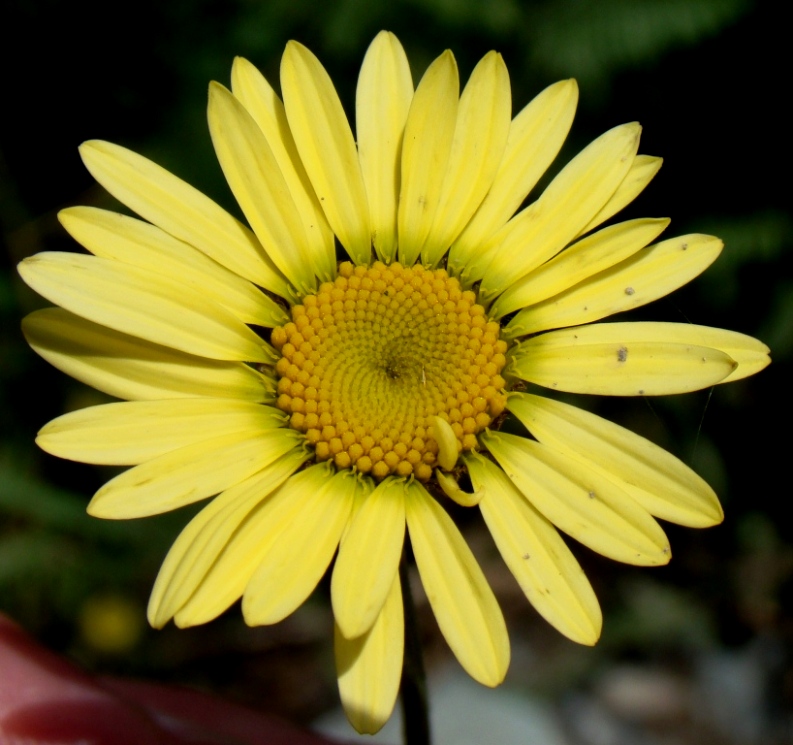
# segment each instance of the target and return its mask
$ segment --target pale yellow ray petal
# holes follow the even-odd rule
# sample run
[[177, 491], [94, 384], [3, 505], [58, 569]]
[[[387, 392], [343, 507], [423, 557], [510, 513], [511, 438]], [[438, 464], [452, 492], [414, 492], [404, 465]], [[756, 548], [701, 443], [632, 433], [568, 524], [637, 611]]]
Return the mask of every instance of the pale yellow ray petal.
[[315, 588], [330, 564], [350, 515], [357, 486], [357, 478], [348, 471], [340, 471], [318, 492], [303, 495], [293, 522], [283, 526], [276, 541], [272, 544], [247, 586], [243, 595], [242, 607], [244, 618], [249, 625], [264, 625], [278, 622], [298, 608]]
[[371, 628], [385, 601], [397, 572], [405, 535], [405, 486], [402, 480], [386, 479], [365, 499], [355, 515], [341, 545], [332, 575], [331, 596], [335, 620], [346, 638], [357, 638]]
[[572, 124], [578, 99], [578, 89], [575, 80], [564, 80], [550, 86], [533, 99], [513, 120], [510, 126], [506, 147], [497, 174], [490, 190], [475, 214], [451, 247], [448, 260], [450, 271], [461, 276], [466, 285], [481, 279], [487, 266], [487, 262], [478, 269], [474, 268], [483, 246], [512, 216], [559, 152]]
[[450, 424], [439, 416], [432, 416], [432, 428], [431, 435], [438, 445], [438, 462], [442, 468], [448, 471], [452, 470], [456, 464], [460, 453], [460, 444], [455, 433]]
[[769, 349], [764, 343], [750, 336], [734, 331], [690, 324], [658, 323], [648, 325], [651, 333], [657, 334], [662, 338], [672, 338], [681, 343], [690, 343], [715, 348], [730, 356], [738, 364], [732, 373], [718, 382], [723, 383], [732, 382], [755, 374], [770, 364]]
[[531, 603], [542, 616], [561, 633], [579, 644], [593, 645], [599, 639], [602, 626], [602, 615], [595, 593], [576, 559], [551, 523], [537, 511], [517, 489], [500, 467], [480, 456], [469, 455], [464, 458], [474, 486], [485, 495], [480, 504], [483, 517], [505, 562]]
[[256, 402], [274, 402], [275, 380], [242, 363], [216, 361], [190, 355], [149, 343], [93, 323], [59, 308], [47, 308], [33, 313], [24, 319], [22, 326], [27, 341], [34, 350], [56, 368], [82, 382], [114, 397], [130, 400], [146, 400], [176, 398], [215, 397]]
[[277, 359], [275, 351], [249, 328], [231, 313], [191, 288], [145, 270], [112, 260], [75, 253], [44, 252], [27, 258], [18, 267], [23, 280], [41, 295], [72, 312], [94, 322], [157, 344], [211, 359], [274, 363]]
[[215, 559], [223, 550], [236, 530], [255, 506], [264, 500], [288, 478], [310, 455], [303, 448], [297, 448], [287, 453], [262, 470], [216, 497], [194, 517], [182, 531], [170, 549], [161, 567], [153, 588], [148, 607], [149, 623], [156, 628], [161, 628], [177, 613], [202, 583]]
[[278, 409], [249, 402], [224, 399], [170, 399], [154, 401], [135, 401], [94, 406], [68, 413], [51, 421], [39, 431], [36, 442], [44, 451], [59, 457], [89, 463], [111, 465], [136, 465], [174, 450], [212, 437], [225, 435], [240, 431], [252, 431], [284, 426], [289, 417]]
[[111, 143], [96, 140], [83, 143], [80, 148], [80, 154], [87, 169], [105, 189], [139, 215], [175, 237], [192, 245], [235, 273], [283, 297], [290, 297], [292, 293], [287, 282], [277, 269], [252, 232], [214, 202], [193, 187], [151, 161], [127, 149]]
[[154, 225], [120, 214], [91, 207], [72, 207], [61, 211], [57, 217], [71, 236], [96, 256], [131, 264], [184, 284], [225, 307], [244, 322], [272, 327], [288, 322], [288, 317], [282, 308], [250, 282], [227, 269], [193, 247], [173, 237]]
[[502, 614], [494, 595], [469, 547], [449, 516], [418, 482], [412, 482], [407, 486], [406, 514], [411, 543], [422, 582], [442, 633], [459, 662], [469, 675], [482, 684], [493, 687], [502, 682], [508, 667], [510, 654], [508, 635]]
[[441, 191], [453, 143], [459, 100], [459, 76], [456, 62], [452, 53], [447, 50], [431, 64], [420, 81], [410, 106], [403, 139], [401, 163], [401, 186], [398, 209], [398, 230], [399, 260], [407, 266], [415, 262], [430, 231], [438, 209]]
[[542, 397], [526, 394], [511, 394], [507, 406], [538, 440], [595, 470], [618, 485], [653, 515], [662, 519], [691, 527], [705, 527], [721, 523], [723, 512], [715, 493], [705, 481], [677, 458], [648, 440], [607, 420], [573, 406]]
[[451, 474], [445, 473], [439, 469], [436, 469], [435, 476], [444, 494], [461, 506], [466, 507], [472, 507], [479, 504], [483, 496], [483, 492], [479, 491], [475, 491], [471, 493], [463, 491], [460, 487], [455, 477]]
[[607, 227], [580, 240], [522, 278], [496, 299], [490, 309], [490, 317], [499, 318], [515, 310], [543, 301], [616, 264], [632, 255], [655, 239], [669, 224], [670, 220], [645, 218], [628, 221]]
[[644, 305], [670, 293], [692, 280], [708, 267], [719, 255], [723, 247], [722, 240], [706, 235], [687, 235], [658, 243], [643, 249], [618, 264], [587, 279], [576, 286], [518, 313], [506, 327], [506, 339], [555, 328], [574, 326], [599, 320], [608, 316]]
[[510, 479], [536, 509], [561, 530], [598, 553], [615, 560], [635, 565], [650, 566], [666, 564], [671, 556], [668, 539], [651, 515], [618, 486], [584, 465], [538, 442], [517, 436], [489, 431], [481, 436], [482, 442], [496, 459]]
[[222, 85], [212, 82], [209, 89], [208, 122], [216, 154], [227, 181], [250, 225], [277, 267], [303, 295], [316, 289], [312, 253], [302, 221], [285, 179], [262, 131], [241, 103]]
[[379, 258], [388, 263], [396, 259], [397, 243], [397, 228], [396, 219], [401, 177], [400, 168], [403, 134], [414, 90], [410, 68], [403, 48], [394, 33], [381, 31], [372, 42], [364, 58], [358, 80], [356, 95], [356, 126], [359, 158], [368, 199], [370, 224], [374, 247]]
[[336, 274], [336, 257], [334, 236], [303, 166], [291, 133], [283, 104], [262, 74], [248, 61], [239, 57], [234, 60], [231, 79], [233, 94], [244, 106], [262, 131], [289, 189], [304, 227], [315, 273], [322, 281], [332, 281]]
[[637, 155], [634, 159], [630, 169], [613, 195], [593, 219], [580, 231], [579, 235], [586, 233], [598, 226], [620, 211], [629, 204], [644, 190], [660, 169], [663, 162], [662, 158], [644, 155]]
[[491, 51], [475, 67], [460, 99], [451, 150], [434, 220], [422, 250], [422, 262], [432, 265], [437, 263], [474, 214], [492, 185], [502, 159], [510, 127], [511, 109], [511, 93], [508, 72], [501, 55]]
[[175, 624], [181, 628], [202, 624], [216, 617], [242, 596], [248, 582], [283, 530], [294, 522], [301, 513], [306, 495], [321, 493], [325, 488], [332, 475], [332, 467], [326, 462], [295, 473], [283, 485], [260, 502], [244, 519], [226, 541], [191, 596], [174, 616]]
[[703, 337], [699, 346], [695, 333], [682, 331], [684, 324], [627, 323], [595, 324], [551, 332], [534, 337], [513, 348], [513, 358], [508, 368], [508, 373], [545, 387], [568, 392], [601, 395], [636, 396], [641, 395], [665, 395], [694, 391], [722, 382], [734, 371], [738, 363], [728, 352], [706, 346], [708, 340]]
[[480, 288], [480, 298], [488, 301], [559, 252], [573, 239], [610, 198], [628, 172], [637, 150], [641, 129], [637, 122], [616, 127], [597, 138], [562, 169], [537, 200], [517, 215], [493, 238], [498, 250], [485, 273]]
[[301, 435], [290, 429], [262, 429], [252, 428], [197, 442], [167, 453], [121, 473], [98, 490], [89, 504], [88, 511], [93, 516], [111, 519], [127, 519], [163, 513], [214, 495], [242, 481], [271, 463], [301, 443]]
[[348, 720], [357, 731], [363, 734], [373, 734], [379, 731], [391, 715], [398, 695], [402, 670], [404, 643], [404, 622], [400, 581], [398, 574], [394, 579], [384, 605], [370, 630], [365, 634], [354, 639], [345, 638], [336, 624], [334, 636], [334, 649], [340, 697]]
[[369, 263], [371, 255], [371, 233], [368, 218], [367, 196], [353, 136], [346, 115], [330, 78], [318, 59], [304, 46], [291, 40], [287, 45], [281, 64], [281, 84], [287, 118], [301, 159], [330, 225], [354, 262], [358, 264]]

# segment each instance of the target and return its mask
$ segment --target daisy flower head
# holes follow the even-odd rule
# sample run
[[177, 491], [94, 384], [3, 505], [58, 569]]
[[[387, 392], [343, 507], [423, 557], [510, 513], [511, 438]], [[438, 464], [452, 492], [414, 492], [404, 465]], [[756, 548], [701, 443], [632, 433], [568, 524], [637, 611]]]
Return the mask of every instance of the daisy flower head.
[[[502, 682], [509, 663], [509, 640], [500, 608], [475, 558], [445, 509], [447, 499], [480, 510], [499, 550], [530, 602], [546, 620], [575, 642], [594, 645], [602, 628], [598, 601], [560, 531], [609, 558], [641, 566], [667, 563], [670, 547], [656, 518], [698, 528], [721, 522], [722, 510], [710, 486], [675, 457], [622, 427], [537, 391], [626, 396], [682, 393], [745, 377], [768, 364], [768, 347], [742, 334], [690, 324], [599, 322], [665, 295], [697, 276], [720, 254], [721, 241], [702, 234], [659, 240], [668, 219], [637, 219], [603, 225], [642, 191], [660, 167], [660, 159], [638, 154], [640, 126], [630, 122], [604, 133], [564, 166], [541, 194], [519, 209], [559, 151], [571, 125], [578, 97], [574, 80], [552, 84], [512, 118], [509, 76], [501, 56], [492, 51], [479, 62], [461, 93], [455, 57], [448, 50], [431, 64], [415, 88], [404, 51], [394, 35], [382, 31], [371, 44], [360, 70], [355, 107], [355, 136], [327, 72], [308, 48], [289, 42], [280, 65], [283, 102], [249, 61], [235, 60], [230, 88], [210, 85], [208, 120], [216, 155], [250, 228], [180, 179], [140, 155], [104, 141], [85, 142], [80, 155], [97, 181], [142, 219], [88, 207], [67, 208], [59, 216], [66, 230], [92, 254], [40, 253], [19, 265], [25, 282], [58, 306], [31, 313], [23, 327], [32, 348], [60, 370], [123, 401], [72, 412], [45, 425], [37, 441], [46, 452], [74, 460], [131, 467], [101, 487], [88, 512], [111, 520], [147, 516], [213, 497], [176, 538], [157, 577], [148, 609], [151, 624], [189, 626], [211, 621], [239, 599], [248, 624], [273, 624], [303, 604], [334, 560], [331, 583], [339, 689], [349, 719], [362, 733], [379, 730], [394, 708], [402, 665], [404, 623], [399, 564], [407, 539], [439, 628], [466, 672], [486, 686]], [[529, 437], [499, 431], [506, 416], [520, 420]]]

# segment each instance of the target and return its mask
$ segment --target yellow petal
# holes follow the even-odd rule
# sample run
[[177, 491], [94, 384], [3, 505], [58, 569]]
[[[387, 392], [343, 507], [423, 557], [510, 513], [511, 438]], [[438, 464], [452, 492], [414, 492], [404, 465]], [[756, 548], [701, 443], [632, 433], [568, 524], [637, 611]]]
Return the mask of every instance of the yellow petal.
[[287, 117], [300, 156], [329, 223], [354, 262], [358, 264], [369, 263], [371, 255], [371, 233], [368, 221], [367, 197], [354, 140], [348, 121], [331, 80], [319, 61], [307, 48], [291, 40], [287, 45], [281, 64], [281, 83]]
[[502, 159], [510, 127], [511, 109], [511, 93], [508, 72], [500, 54], [491, 51], [475, 67], [460, 99], [451, 150], [434, 221], [422, 251], [422, 261], [426, 264], [435, 265], [463, 229], [479, 206], [492, 185]]
[[615, 560], [631, 564], [649, 566], [666, 564], [671, 556], [668, 540], [662, 530], [649, 513], [620, 488], [597, 472], [542, 444], [522, 437], [500, 433], [487, 432], [482, 438], [483, 443], [496, 459], [508, 477], [538, 511], [561, 530], [595, 551]]
[[22, 329], [28, 342], [37, 353], [61, 371], [92, 387], [117, 398], [132, 400], [146, 400], [176, 398], [213, 397], [259, 402], [274, 402], [275, 381], [240, 362], [223, 362], [197, 357], [149, 343], [93, 323], [59, 308], [47, 308], [30, 314], [23, 322]]
[[482, 684], [493, 687], [502, 682], [509, 664], [509, 643], [505, 623], [496, 599], [470, 549], [449, 516], [417, 481], [408, 484], [406, 514], [411, 543], [422, 582], [442, 633], [459, 662], [469, 675]]
[[216, 617], [242, 596], [246, 586], [266, 555], [286, 527], [293, 524], [300, 513], [307, 495], [316, 494], [325, 489], [332, 474], [332, 467], [326, 462], [295, 473], [279, 488], [263, 498], [235, 529], [207, 569], [200, 583], [187, 601], [175, 615], [174, 620], [180, 628], [202, 624]]
[[250, 282], [227, 269], [193, 247], [174, 238], [157, 227], [136, 219], [112, 212], [91, 207], [73, 207], [61, 211], [58, 216], [61, 223], [71, 236], [96, 256], [112, 259], [164, 275], [170, 279], [185, 284], [228, 309], [244, 322], [271, 327], [284, 324], [289, 320], [282, 308]]
[[366, 52], [359, 76], [356, 94], [356, 125], [359, 157], [368, 199], [370, 223], [374, 247], [380, 259], [389, 263], [395, 259], [397, 249], [396, 218], [401, 176], [400, 167], [403, 135], [413, 93], [412, 77], [406, 55], [394, 33], [380, 31]]
[[506, 147], [496, 176], [490, 190], [475, 214], [451, 247], [448, 261], [450, 269], [468, 284], [482, 278], [487, 265], [479, 262], [482, 247], [513, 215], [557, 155], [570, 129], [578, 100], [578, 89], [575, 80], [565, 80], [550, 86], [533, 99], [514, 119], [510, 126]]
[[240, 482], [262, 469], [301, 443], [300, 435], [287, 429], [266, 429], [253, 428], [197, 442], [167, 453], [121, 473], [98, 490], [88, 506], [89, 515], [111, 519], [125, 519], [163, 513], [214, 495]]
[[304, 494], [296, 507], [293, 521], [281, 527], [278, 537], [272, 544], [247, 586], [243, 598], [242, 607], [244, 618], [249, 625], [271, 624], [280, 621], [299, 607], [314, 589], [330, 564], [350, 515], [356, 490], [356, 478], [347, 471], [340, 471], [319, 490]]
[[526, 499], [516, 488], [500, 467], [480, 456], [465, 456], [474, 487], [487, 496], [479, 503], [483, 517], [505, 562], [531, 603], [546, 620], [565, 636], [581, 644], [592, 645], [599, 639], [602, 625], [602, 616], [596, 596], [579, 564], [556, 530]]
[[252, 228], [277, 267], [303, 295], [316, 288], [311, 251], [303, 223], [284, 177], [262, 131], [241, 103], [222, 85], [212, 82], [209, 89], [208, 123], [216, 154], [230, 188]]
[[461, 506], [466, 507], [473, 507], [480, 503], [483, 496], [483, 492], [475, 490], [471, 493], [466, 492], [461, 489], [455, 477], [436, 468], [435, 475], [438, 483], [445, 495]]
[[348, 638], [355, 638], [369, 630], [380, 612], [396, 576], [405, 535], [405, 486], [403, 480], [387, 479], [379, 484], [365, 500], [356, 513], [341, 545], [332, 576], [331, 595], [335, 619], [343, 635]]
[[485, 274], [480, 287], [480, 297], [486, 301], [503, 291], [530, 271], [554, 256], [570, 242], [611, 197], [629, 170], [637, 149], [641, 130], [637, 122], [616, 127], [602, 135], [588, 146], [563, 168], [538, 199], [509, 222], [493, 239], [497, 252]]
[[653, 324], [660, 327], [659, 334], [673, 335], [677, 340], [715, 348], [730, 356], [738, 364], [732, 373], [718, 383], [732, 382], [755, 374], [770, 364], [769, 349], [763, 342], [744, 334], [728, 330], [690, 324]]
[[25, 259], [19, 266], [19, 272], [26, 283], [46, 298], [72, 312], [94, 322], [157, 344], [211, 359], [274, 363], [278, 359], [270, 346], [232, 314], [194, 290], [159, 275], [113, 260], [73, 253], [44, 252]]
[[661, 167], [663, 160], [659, 157], [643, 155], [637, 155], [634, 159], [630, 169], [613, 195], [598, 213], [581, 231], [579, 235], [586, 233], [598, 226], [620, 211], [634, 200], [652, 180]]
[[312, 256], [312, 265], [317, 276], [324, 281], [332, 281], [336, 274], [336, 260], [334, 236], [303, 166], [291, 133], [283, 104], [262, 74], [248, 61], [239, 57], [234, 60], [231, 79], [233, 94], [244, 106], [261, 130], [284, 178], [303, 224], [308, 241], [307, 246]]
[[546, 300], [631, 256], [654, 240], [669, 224], [669, 219], [651, 219], [647, 218], [628, 221], [607, 227], [577, 242], [515, 283], [495, 300], [490, 310], [491, 317], [499, 318], [515, 310]]
[[59, 457], [89, 463], [112, 465], [136, 465], [182, 447], [216, 436], [222, 436], [240, 431], [252, 431], [284, 426], [287, 415], [277, 409], [248, 402], [225, 399], [175, 399], [169, 400], [123, 402], [90, 407], [66, 414], [51, 421], [39, 431], [36, 442], [45, 451]]
[[294, 449], [244, 481], [222, 493], [197, 514], [182, 531], [168, 553], [159, 572], [151, 594], [148, 609], [149, 622], [156, 628], [161, 628], [178, 612], [204, 580], [215, 559], [224, 549], [237, 529], [254, 507], [263, 501], [276, 489], [307, 459], [309, 454], [304, 449]]
[[433, 224], [439, 205], [443, 183], [453, 143], [459, 100], [459, 79], [456, 61], [448, 49], [429, 66], [419, 84], [412, 100], [405, 128], [402, 150], [401, 171], [401, 187], [398, 210], [398, 232], [399, 260], [409, 266], [416, 261]]
[[587, 323], [646, 304], [666, 295], [690, 281], [708, 267], [719, 255], [723, 247], [722, 240], [706, 235], [687, 235], [658, 243], [639, 251], [631, 257], [569, 289], [536, 305], [522, 310], [508, 324], [507, 338], [534, 333], [552, 328], [572, 326]]
[[431, 435], [438, 445], [438, 462], [441, 467], [448, 471], [452, 470], [456, 464], [460, 453], [460, 444], [450, 424], [439, 416], [432, 416], [432, 431]]
[[636, 396], [641, 395], [665, 395], [694, 391], [722, 382], [735, 370], [737, 363], [729, 353], [707, 346], [708, 340], [704, 334], [699, 339], [695, 332], [684, 330], [704, 327], [688, 327], [684, 324], [628, 323], [597, 324], [555, 331], [540, 335], [518, 345], [514, 350], [508, 373], [545, 387], [557, 390], [598, 395]]
[[649, 512], [659, 518], [691, 527], [706, 527], [722, 522], [723, 513], [716, 495], [706, 482], [677, 458], [648, 440], [622, 427], [576, 407], [529, 394], [514, 394], [509, 397], [507, 406], [539, 441], [580, 462], [617, 484]]
[[373, 734], [379, 731], [392, 714], [401, 681], [404, 643], [404, 623], [400, 579], [396, 575], [384, 605], [370, 630], [365, 634], [354, 639], [346, 639], [336, 624], [334, 636], [334, 648], [340, 696], [347, 717], [353, 727], [362, 734]]
[[86, 168], [105, 189], [135, 212], [173, 236], [197, 248], [230, 270], [283, 297], [289, 297], [291, 292], [287, 283], [260, 245], [254, 234], [214, 202], [194, 188], [148, 159], [117, 145], [97, 140], [83, 143], [80, 153]]

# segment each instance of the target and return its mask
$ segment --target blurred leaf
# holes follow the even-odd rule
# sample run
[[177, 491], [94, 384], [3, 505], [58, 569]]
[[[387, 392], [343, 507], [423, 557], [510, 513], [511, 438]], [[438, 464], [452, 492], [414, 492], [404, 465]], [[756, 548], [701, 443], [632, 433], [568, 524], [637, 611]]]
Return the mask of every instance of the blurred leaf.
[[544, 4], [531, 25], [532, 33], [531, 62], [555, 76], [574, 77], [590, 92], [608, 87], [610, 76], [622, 70], [649, 64], [673, 48], [695, 44], [737, 20], [752, 7], [749, 0], [648, 0], [639, 3], [632, 0], [565, 0]]
[[733, 218], [726, 217], [698, 223], [698, 231], [716, 235], [724, 241], [725, 247], [719, 258], [699, 280], [699, 285], [710, 304], [717, 308], [724, 308], [733, 305], [740, 294], [744, 268], [751, 263], [760, 264], [774, 262], [793, 249], [793, 219], [786, 213], [770, 210], [752, 215]]
[[789, 280], [777, 283], [774, 287], [774, 300], [771, 311], [764, 324], [760, 336], [771, 347], [773, 358], [778, 361], [790, 359], [793, 354], [793, 283]]

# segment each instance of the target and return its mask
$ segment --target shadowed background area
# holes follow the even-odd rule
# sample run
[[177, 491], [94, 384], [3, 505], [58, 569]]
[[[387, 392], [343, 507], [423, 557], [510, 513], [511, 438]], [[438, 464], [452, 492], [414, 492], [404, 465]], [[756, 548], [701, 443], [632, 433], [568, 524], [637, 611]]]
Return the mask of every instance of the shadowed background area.
[[[36, 430], [60, 413], [109, 400], [49, 367], [24, 345], [19, 318], [46, 303], [22, 284], [13, 268], [18, 261], [42, 250], [78, 250], [55, 219], [58, 209], [77, 204], [119, 208], [93, 181], [78, 159], [77, 146], [86, 139], [103, 138], [142, 152], [240, 215], [215, 159], [205, 121], [207, 81], [227, 83], [234, 55], [250, 58], [277, 88], [279, 56], [290, 37], [308, 45], [328, 68], [348, 112], [352, 114], [357, 73], [369, 40], [383, 27], [396, 32], [405, 47], [417, 82], [429, 62], [447, 47], [455, 51], [463, 83], [479, 58], [491, 48], [503, 53], [511, 78], [515, 114], [551, 81], [574, 76], [580, 85], [580, 107], [570, 136], [550, 175], [598, 134], [622, 122], [639, 120], [644, 128], [640, 152], [664, 157], [662, 172], [620, 217], [671, 216], [667, 236], [701, 231], [721, 236], [727, 246], [717, 263], [691, 285], [627, 317], [730, 327], [768, 342], [775, 363], [758, 377], [695, 394], [657, 399], [575, 401], [648, 437], [693, 466], [719, 493], [727, 515], [724, 525], [703, 532], [667, 526], [675, 557], [667, 568], [650, 570], [621, 566], [573, 546], [604, 607], [604, 638], [594, 650], [579, 648], [558, 635], [528, 606], [476, 515], [453, 509], [503, 604], [515, 650], [507, 687], [549, 703], [571, 745], [648, 743], [749, 745], [793, 743], [793, 524], [786, 518], [791, 362], [793, 355], [793, 273], [790, 260], [793, 220], [789, 207], [790, 119], [783, 112], [789, 64], [788, 33], [773, 2], [735, 0], [398, 0], [386, 5], [364, 0], [183, 0], [110, 5], [96, 1], [5, 0], [0, 11], [5, 110], [0, 120], [0, 221], [3, 243], [0, 284], [0, 608], [53, 649], [94, 670], [187, 684], [307, 723], [337, 704], [327, 583], [293, 616], [275, 627], [247, 630], [236, 607], [206, 628], [154, 632], [144, 625], [147, 595], [166, 550], [195, 508], [144, 520], [105, 523], [85, 515], [86, 500], [115, 471], [57, 460], [33, 445]], [[418, 597], [429, 665], [443, 667], [449, 657], [424, 598]]]

